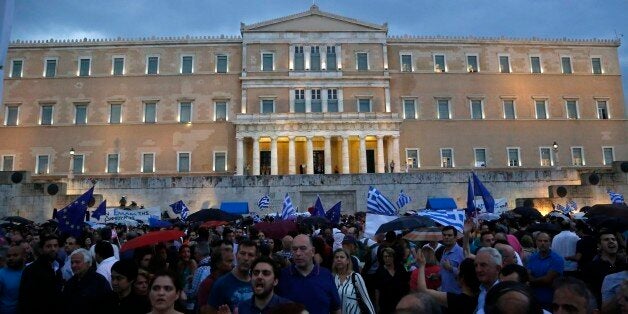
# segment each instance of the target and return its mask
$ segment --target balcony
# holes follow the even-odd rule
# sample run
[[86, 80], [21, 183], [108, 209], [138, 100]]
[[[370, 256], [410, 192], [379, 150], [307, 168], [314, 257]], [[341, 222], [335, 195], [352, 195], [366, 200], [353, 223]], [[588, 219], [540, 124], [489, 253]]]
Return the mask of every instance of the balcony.
[[346, 122], [353, 121], [390, 122], [401, 122], [400, 113], [362, 112], [312, 112], [310, 113], [283, 113], [261, 114], [236, 114], [235, 124], [271, 123], [280, 121], [289, 122]]

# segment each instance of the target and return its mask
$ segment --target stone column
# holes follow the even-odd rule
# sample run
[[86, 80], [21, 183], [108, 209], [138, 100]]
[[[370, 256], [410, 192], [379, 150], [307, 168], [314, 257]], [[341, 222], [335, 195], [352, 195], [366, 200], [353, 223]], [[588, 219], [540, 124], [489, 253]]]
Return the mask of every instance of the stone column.
[[327, 69], [327, 49], [326, 51], [327, 46], [319, 46], [320, 51], [321, 65], [321, 70], [323, 70], [323, 71]]
[[259, 137], [255, 136], [257, 137], [253, 137], [253, 171], [252, 175], [260, 175], [260, 152], [259, 141]]
[[295, 143], [295, 137], [293, 136], [289, 136], [288, 154], [289, 156], [288, 166], [289, 174], [292, 175], [296, 174], [296, 164]]
[[236, 155], [236, 161], [237, 175], [243, 175], [245, 166], [244, 163], [244, 151], [243, 138], [241, 137], [237, 137], [236, 140], [237, 140]]
[[331, 137], [329, 136], [325, 136], [324, 139], [324, 154], [325, 166], [324, 168], [325, 174], [329, 174], [333, 173], [332, 168], [331, 147]]
[[401, 170], [402, 166], [400, 162], [399, 149], [399, 135], [394, 135], [393, 138], [393, 145], [392, 158], [395, 164], [395, 167], [394, 172], [399, 173], [397, 172], [401, 172]]
[[271, 137], [271, 175], [277, 175], [278, 173], [278, 166], [277, 145], [277, 138], [278, 137], [275, 136]]
[[348, 136], [342, 136], [342, 173], [344, 174], [348, 174], [350, 173], [349, 160], [350, 160], [349, 155], [349, 149], [348, 140], [349, 140]]
[[367, 173], [366, 156], [366, 149], [365, 136], [360, 134], [359, 139], [359, 173]]
[[306, 157], [307, 159], [306, 172], [308, 174], [312, 174], [314, 173], [313, 150], [313, 141], [312, 143], [313, 138], [311, 137], [307, 137], [306, 147], [307, 151]]
[[385, 171], [384, 149], [383, 140], [383, 136], [378, 134], [377, 139], [377, 173], [384, 173]]
[[391, 88], [387, 87], [385, 89], [385, 112], [390, 113], [391, 111], [390, 94], [390, 89]]

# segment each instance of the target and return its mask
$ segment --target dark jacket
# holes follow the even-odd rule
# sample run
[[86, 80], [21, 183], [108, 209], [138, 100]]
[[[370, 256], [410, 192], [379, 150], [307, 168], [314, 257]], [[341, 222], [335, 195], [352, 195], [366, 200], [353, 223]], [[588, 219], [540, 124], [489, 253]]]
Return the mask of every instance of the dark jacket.
[[83, 277], [73, 276], [66, 284], [63, 290], [62, 296], [63, 306], [63, 313], [115, 313], [111, 311], [114, 305], [114, 297], [110, 284], [101, 274], [97, 273], [92, 269], [89, 269]]
[[147, 296], [141, 296], [131, 292], [128, 296], [122, 299], [116, 298], [117, 301], [113, 311], [110, 313], [121, 314], [126, 314], [147, 313], [151, 311], [151, 305], [149, 300]]
[[56, 272], [45, 256], [42, 256], [28, 266], [24, 269], [20, 283], [18, 307], [18, 313], [25, 314], [52, 313], [62, 313], [60, 306], [60, 299], [63, 283], [60, 267]]

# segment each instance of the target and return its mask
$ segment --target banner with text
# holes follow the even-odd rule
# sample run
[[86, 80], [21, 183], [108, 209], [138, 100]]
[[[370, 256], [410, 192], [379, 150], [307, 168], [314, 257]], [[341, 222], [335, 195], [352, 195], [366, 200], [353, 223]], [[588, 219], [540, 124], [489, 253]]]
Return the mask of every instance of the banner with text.
[[140, 221], [145, 224], [148, 224], [148, 219], [151, 217], [159, 219], [161, 218], [161, 209], [157, 207], [149, 208], [128, 210], [122, 209], [116, 207], [106, 208], [106, 215], [101, 216], [98, 220], [91, 217], [90, 221], [102, 223], [106, 224], [108, 223], [121, 224], [125, 224], [132, 221]]
[[[495, 199], [495, 204], [494, 213], [496, 214], [500, 214], [508, 210], [508, 203], [506, 198], [498, 198], [500, 199]], [[473, 201], [476, 207], [476, 208], [480, 209], [480, 212], [486, 212], [486, 207], [485, 209], [484, 203], [482, 199], [477, 199]]]

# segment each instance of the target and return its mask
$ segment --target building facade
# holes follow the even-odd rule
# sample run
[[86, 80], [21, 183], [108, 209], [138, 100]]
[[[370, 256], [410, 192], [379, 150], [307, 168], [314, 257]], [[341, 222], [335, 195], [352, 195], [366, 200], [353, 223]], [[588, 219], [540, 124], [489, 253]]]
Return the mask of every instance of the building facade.
[[514, 39], [504, 38], [389, 36], [387, 24], [378, 25], [324, 12], [314, 5], [306, 12], [241, 27], [241, 36], [198, 37], [16, 42], [10, 44], [5, 67], [3, 106], [0, 116], [0, 171], [31, 170], [33, 180], [67, 176], [104, 177], [202, 175], [270, 175], [375, 173], [449, 169], [484, 169], [610, 168], [612, 161], [628, 159], [627, 125], [617, 49], [620, 40]]

